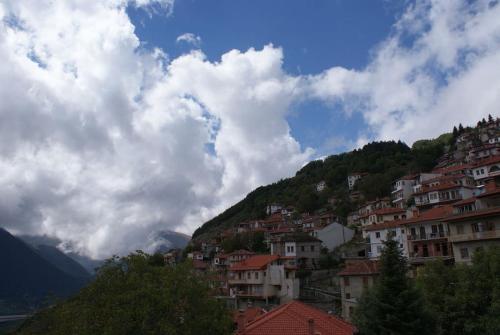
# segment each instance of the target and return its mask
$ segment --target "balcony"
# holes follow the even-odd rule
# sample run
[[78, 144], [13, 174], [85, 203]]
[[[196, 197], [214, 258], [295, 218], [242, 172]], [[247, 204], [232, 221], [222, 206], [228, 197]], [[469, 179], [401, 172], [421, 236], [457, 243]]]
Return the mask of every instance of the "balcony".
[[492, 230], [488, 231], [478, 232], [472, 233], [455, 235], [451, 235], [448, 239], [452, 242], [463, 242], [480, 240], [495, 239], [500, 239], [500, 230]]
[[449, 232], [445, 231], [442, 232], [430, 233], [421, 234], [407, 235], [407, 239], [410, 241], [429, 240], [446, 238], [449, 236]]

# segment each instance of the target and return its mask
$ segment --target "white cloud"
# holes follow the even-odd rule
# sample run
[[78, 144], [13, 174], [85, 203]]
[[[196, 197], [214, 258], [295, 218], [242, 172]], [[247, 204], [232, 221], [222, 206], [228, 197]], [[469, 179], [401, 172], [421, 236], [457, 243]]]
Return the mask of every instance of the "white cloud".
[[178, 43], [183, 42], [189, 44], [190, 44], [195, 47], [200, 47], [202, 42], [201, 37], [192, 33], [185, 33], [181, 35], [180, 35], [176, 38], [176, 42]]
[[311, 151], [303, 152], [291, 135], [284, 117], [294, 97], [294, 88], [298, 81], [282, 71], [282, 50], [270, 46], [257, 50], [227, 52], [218, 63], [209, 62], [200, 51], [185, 55], [167, 64], [162, 50], [143, 51], [121, 1], [83, 1], [59, 2], [34, 0], [5, 2], [0, 5], [0, 56], [4, 64], [0, 69], [0, 186], [3, 191], [0, 200], [0, 224], [15, 232], [53, 235], [69, 243], [77, 250], [99, 257], [147, 247], [153, 231], [171, 229], [188, 232], [256, 187], [293, 173], [310, 157]]
[[358, 71], [337, 67], [308, 78], [310, 93], [314, 97], [342, 104], [348, 113], [361, 112], [370, 129], [372, 139], [401, 139], [410, 143], [420, 138], [433, 137], [445, 132], [458, 123], [471, 124], [490, 113], [497, 114], [500, 109], [500, 98], [494, 92], [500, 91], [500, 78], [497, 65], [500, 61], [500, 7], [495, 1], [423, 1], [411, 6], [396, 24], [390, 37], [380, 44], [373, 54], [373, 60], [365, 69]]

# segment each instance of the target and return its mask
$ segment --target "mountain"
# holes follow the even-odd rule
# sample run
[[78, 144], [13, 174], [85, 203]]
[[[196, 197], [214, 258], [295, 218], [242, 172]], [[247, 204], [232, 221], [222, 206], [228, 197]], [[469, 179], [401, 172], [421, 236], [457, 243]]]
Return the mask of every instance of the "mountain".
[[37, 253], [38, 253], [48, 261], [63, 271], [75, 277], [86, 277], [95, 273], [95, 269], [101, 266], [104, 260], [98, 260], [73, 252], [64, 253], [56, 247], [62, 243], [62, 241], [56, 238], [43, 235], [19, 235], [18, 238], [34, 248]]
[[163, 230], [165, 231], [160, 231], [155, 234], [154, 239], [155, 248], [154, 252], [165, 252], [169, 250], [174, 248], [178, 248], [182, 249], [186, 247], [191, 238], [190, 236], [180, 233], [167, 230]]
[[[0, 227], [0, 267], [2, 275], [0, 277], [0, 299], [23, 299], [27, 298], [40, 299], [53, 295], [64, 297], [76, 292], [86, 283], [86, 279], [73, 276], [64, 271], [50, 262], [33, 248]], [[75, 266], [63, 258], [52, 250], [43, 249], [42, 253], [53, 260], [58, 259], [59, 264], [70, 272], [74, 271]], [[81, 269], [75, 272], [81, 272]]]
[[67, 255], [61, 251], [56, 247], [48, 245], [38, 245], [36, 249], [37, 253], [50, 263], [55, 266], [60, 270], [73, 277], [80, 278], [89, 278], [90, 274], [84, 267]]
[[[248, 220], [265, 218], [266, 205], [277, 203], [286, 206], [293, 206], [300, 212], [312, 212], [322, 209], [328, 209], [334, 212], [338, 217], [344, 217], [357, 206], [357, 201], [350, 198], [347, 182], [348, 175], [352, 173], [366, 173], [367, 175], [356, 183], [355, 191], [359, 191], [360, 197], [369, 200], [390, 195], [391, 182], [405, 174], [430, 171], [437, 163], [439, 158], [454, 144], [455, 136], [451, 134], [444, 134], [433, 140], [425, 140], [419, 141], [411, 148], [401, 141], [374, 142], [370, 143], [359, 149], [349, 152], [330, 156], [322, 160], [312, 161], [298, 171], [294, 177], [283, 179], [277, 182], [266, 186], [262, 186], [249, 193], [244, 199], [214, 218], [206, 222], [193, 233], [193, 240], [200, 241], [214, 236], [225, 229], [231, 228], [237, 223]], [[318, 193], [316, 185], [324, 181], [327, 187]], [[335, 206], [331, 206], [327, 200], [335, 197]]]

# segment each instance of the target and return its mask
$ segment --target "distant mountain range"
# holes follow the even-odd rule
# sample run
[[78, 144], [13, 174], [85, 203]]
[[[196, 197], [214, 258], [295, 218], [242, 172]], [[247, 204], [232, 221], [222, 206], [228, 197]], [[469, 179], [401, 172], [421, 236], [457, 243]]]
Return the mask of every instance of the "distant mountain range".
[[64, 297], [76, 292], [90, 279], [90, 274], [79, 264], [52, 246], [40, 246], [36, 248], [16, 237], [0, 227], [0, 267], [2, 275], [0, 275], [0, 300], [14, 301], [19, 300], [42, 301], [46, 298], [55, 296]]

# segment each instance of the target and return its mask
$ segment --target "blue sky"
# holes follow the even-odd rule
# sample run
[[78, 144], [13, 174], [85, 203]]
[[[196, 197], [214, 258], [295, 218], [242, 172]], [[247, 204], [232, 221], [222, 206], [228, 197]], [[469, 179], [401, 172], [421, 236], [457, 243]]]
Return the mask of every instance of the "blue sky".
[[[388, 36], [394, 23], [405, 8], [403, 1], [374, 0], [321, 0], [317, 1], [301, 0], [246, 1], [238, 0], [177, 0], [172, 15], [151, 15], [146, 10], [128, 7], [129, 15], [136, 28], [136, 33], [145, 48], [161, 47], [173, 59], [191, 50], [191, 45], [176, 42], [177, 37], [187, 32], [199, 36], [202, 40], [200, 48], [210, 61], [215, 62], [220, 60], [221, 55], [232, 49], [244, 51], [252, 47], [258, 49], [270, 43], [284, 50], [284, 68], [286, 72], [295, 75], [317, 74], [334, 66], [341, 66], [348, 69], [362, 70], [369, 63], [372, 53], [376, 46]], [[361, 114], [347, 115], [341, 112], [340, 107], [318, 101], [309, 101], [293, 105], [288, 120], [292, 135], [301, 144], [302, 148], [311, 147], [316, 150], [316, 157], [348, 150], [358, 137], [360, 130], [365, 130], [366, 126]], [[337, 143], [331, 139], [343, 138]], [[334, 143], [325, 143], [326, 138]]]

